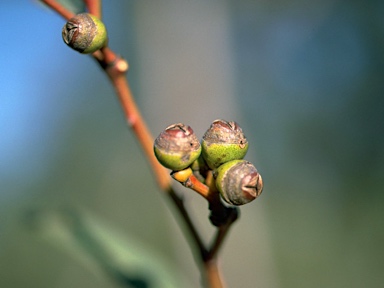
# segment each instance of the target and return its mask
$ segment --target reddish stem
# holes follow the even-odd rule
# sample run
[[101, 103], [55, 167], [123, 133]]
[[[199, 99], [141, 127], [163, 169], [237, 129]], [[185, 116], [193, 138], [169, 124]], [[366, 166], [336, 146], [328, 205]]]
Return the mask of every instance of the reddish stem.
[[55, 0], [40, 0], [55, 11], [67, 20], [68, 20], [74, 17], [75, 15], [73, 12], [67, 9]]
[[90, 14], [91, 14], [95, 16], [100, 19], [102, 19], [101, 8], [101, 1], [99, 0], [83, 0]]
[[209, 195], [210, 191], [209, 187], [204, 184], [192, 174], [188, 179], [186, 182], [182, 183], [184, 186], [193, 190], [208, 200]]
[[143, 150], [154, 171], [158, 184], [162, 190], [167, 191], [171, 184], [171, 178], [166, 170], [157, 160], [153, 151], [153, 139], [133, 99], [131, 91], [125, 76], [122, 72], [117, 75], [111, 70], [106, 70], [112, 82], [120, 101], [126, 117], [127, 122], [135, 134], [140, 143]]
[[[107, 46], [103, 47], [100, 50], [103, 56], [103, 61], [107, 64], [113, 64], [116, 60], [120, 60], [122, 61], [124, 59], [121, 59]], [[118, 69], [119, 71], [119, 72], [123, 73], [127, 72], [128, 68], [128, 63], [125, 61], [124, 61], [126, 66], [127, 66], [125, 70]]]
[[204, 267], [206, 278], [206, 280], [208, 287], [213, 288], [221, 288], [225, 287], [225, 286], [220, 276], [220, 272], [218, 268], [218, 264], [216, 260], [212, 260], [208, 261], [204, 261]]

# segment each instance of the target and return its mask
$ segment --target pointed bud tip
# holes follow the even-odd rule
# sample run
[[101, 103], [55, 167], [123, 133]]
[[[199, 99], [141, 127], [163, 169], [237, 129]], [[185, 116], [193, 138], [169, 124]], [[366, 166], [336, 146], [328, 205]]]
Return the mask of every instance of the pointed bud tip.
[[262, 193], [263, 185], [262, 179], [260, 174], [256, 171], [253, 172], [242, 179], [243, 185], [242, 183], [242, 188], [243, 196], [251, 201], [257, 198]]

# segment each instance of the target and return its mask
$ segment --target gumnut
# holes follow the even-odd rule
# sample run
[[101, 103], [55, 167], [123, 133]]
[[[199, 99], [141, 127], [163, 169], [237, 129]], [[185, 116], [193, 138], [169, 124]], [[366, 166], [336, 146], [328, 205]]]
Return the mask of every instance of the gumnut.
[[160, 163], [167, 168], [175, 171], [182, 170], [190, 166], [199, 156], [201, 152], [201, 146], [198, 139], [194, 133], [191, 127], [181, 123], [177, 123], [169, 126], [162, 132], [159, 135], [155, 140], [154, 145], [154, 153]]
[[255, 166], [251, 163], [245, 160], [232, 160], [221, 165], [213, 172], [216, 179], [216, 186], [225, 202], [232, 205], [242, 205], [250, 202], [256, 199], [262, 193], [263, 187], [263, 181]]
[[92, 53], [98, 50], [103, 47], [107, 44], [107, 32], [105, 27], [102, 21], [95, 16], [88, 13], [81, 13], [70, 19], [64, 26], [62, 30], [62, 37], [65, 43], [72, 48], [77, 51], [84, 54]]
[[240, 126], [235, 122], [218, 119], [213, 122], [210, 127], [205, 133], [202, 139], [202, 155], [208, 166], [212, 169], [214, 169], [227, 162], [233, 160], [243, 159], [247, 152], [248, 148], [248, 142]]

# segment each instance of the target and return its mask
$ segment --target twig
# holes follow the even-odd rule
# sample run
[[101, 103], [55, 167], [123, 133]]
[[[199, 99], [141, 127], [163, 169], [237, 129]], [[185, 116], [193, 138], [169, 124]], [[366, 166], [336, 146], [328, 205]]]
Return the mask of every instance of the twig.
[[[232, 224], [237, 220], [239, 215], [239, 211], [237, 207], [225, 207], [220, 200], [219, 194], [216, 187], [212, 171], [209, 171], [206, 178], [206, 182], [210, 189], [210, 199], [211, 209], [212, 213], [210, 218], [213, 222], [216, 213], [225, 219], [218, 219], [224, 221], [220, 223], [217, 223], [218, 228], [214, 239], [205, 260], [208, 261], [212, 261], [216, 256], [223, 243], [225, 238], [227, 235]], [[224, 216], [220, 215], [224, 214]]]
[[[129, 86], [124, 73], [118, 73], [119, 67], [124, 65], [116, 62], [114, 67], [108, 68], [105, 70], [112, 82], [118, 96], [128, 124], [133, 131], [139, 141], [144, 152], [152, 168], [160, 188], [165, 191], [169, 190], [171, 183], [171, 178], [166, 170], [157, 160], [153, 152], [153, 139], [133, 99], [132, 93]], [[121, 59], [117, 61], [125, 61]]]
[[193, 175], [191, 175], [186, 182], [182, 183], [184, 186], [193, 190], [208, 200], [209, 200], [209, 195], [210, 191], [209, 187], [201, 182]]
[[[212, 171], [209, 171], [205, 180], [205, 184], [198, 180], [195, 175], [191, 174], [185, 182], [179, 182], [184, 186], [193, 190], [205, 198], [209, 203], [209, 208], [211, 211], [210, 220], [213, 225], [217, 226], [217, 230], [213, 241], [209, 250], [201, 250], [204, 270], [209, 287], [222, 287], [219, 271], [217, 267], [217, 255], [232, 225], [238, 219], [238, 209], [235, 207], [228, 207], [224, 206], [220, 199], [219, 193], [217, 190], [213, 176]], [[173, 178], [177, 181], [177, 176]]]
[[201, 257], [202, 260], [208, 252], [205, 247], [198, 232], [193, 223], [186, 209], [185, 208], [183, 200], [175, 192], [171, 187], [168, 193], [168, 194], [178, 209], [179, 213], [182, 215], [186, 226], [187, 226], [190, 233], [193, 239], [199, 250]]
[[[105, 69], [113, 84], [118, 95], [128, 123], [137, 137], [150, 163], [156, 177], [158, 184], [163, 191], [166, 191], [181, 215], [184, 222], [195, 244], [200, 252], [200, 258], [203, 262], [202, 268], [202, 272], [207, 280], [208, 287], [213, 288], [219, 288], [223, 287], [221, 277], [217, 265], [217, 261], [213, 261], [213, 256], [215, 256], [227, 232], [230, 225], [218, 229], [218, 237], [216, 237], [213, 251], [207, 251], [184, 205], [183, 201], [174, 191], [171, 186], [170, 177], [166, 170], [156, 159], [153, 152], [153, 140], [138, 110], [124, 74], [116, 72], [116, 68], [111, 67], [110, 69]], [[204, 197], [204, 193], [209, 193], [209, 188], [199, 181], [194, 181], [195, 187]]]
[[211, 260], [209, 261], [205, 261], [204, 263], [204, 267], [206, 272], [206, 276], [207, 286], [208, 284], [210, 288], [221, 288], [225, 287], [220, 275], [220, 272], [218, 268], [218, 264], [216, 260]]
[[40, 0], [55, 11], [67, 20], [68, 20], [75, 16], [75, 14], [71, 11], [67, 9], [58, 2], [54, 0]]
[[219, 249], [221, 248], [225, 238], [227, 235], [232, 225], [238, 218], [238, 209], [235, 208], [231, 210], [231, 211], [228, 218], [227, 223], [226, 223], [218, 228], [214, 240], [210, 249], [207, 255], [206, 256], [206, 261], [209, 261], [213, 259], [217, 256]]
[[[93, 58], [97, 61], [108, 76], [117, 94], [128, 124], [137, 138], [152, 168], [159, 186], [170, 198], [181, 215], [184, 222], [192, 238], [194, 243], [200, 251], [201, 271], [207, 282], [208, 287], [213, 288], [221, 288], [223, 285], [217, 263], [216, 256], [231, 225], [237, 218], [237, 210], [227, 215], [226, 208], [221, 202], [217, 191], [213, 184], [212, 175], [207, 177], [207, 185], [200, 182], [196, 177], [192, 175], [189, 182], [190, 188], [195, 190], [209, 201], [212, 214], [223, 214], [225, 218], [222, 224], [218, 225], [218, 229], [211, 248], [207, 250], [185, 207], [182, 199], [176, 194], [171, 185], [171, 178], [167, 171], [157, 160], [153, 152], [153, 139], [135, 102], [127, 80], [125, 75], [128, 69], [128, 63], [123, 59], [117, 55], [108, 47], [104, 47], [92, 54]], [[68, 10], [55, 0], [42, 0], [42, 2], [49, 6], [67, 20], [73, 17], [74, 13]], [[101, 18], [101, 1], [84, 0], [85, 5], [91, 14]]]

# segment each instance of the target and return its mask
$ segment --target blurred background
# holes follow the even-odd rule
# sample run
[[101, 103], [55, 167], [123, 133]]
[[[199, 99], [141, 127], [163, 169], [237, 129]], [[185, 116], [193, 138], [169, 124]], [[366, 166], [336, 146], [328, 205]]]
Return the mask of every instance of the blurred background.
[[[159, 1], [115, 1], [103, 2], [103, 15], [110, 37], [110, 46], [128, 60], [130, 67], [128, 78], [143, 114], [155, 136], [171, 123], [182, 122], [191, 125], [200, 138], [214, 119], [235, 120], [241, 125], [251, 145], [247, 158], [257, 166], [265, 182], [264, 193], [256, 201], [241, 208], [241, 219], [234, 226], [221, 252], [220, 264], [228, 287], [263, 287], [286, 288], [309, 287], [381, 287], [384, 280], [384, 193], [384, 65], [384, 1], [310, 1], [202, 1], [171, 0]], [[17, 1], [3, 0], [0, 4], [0, 24], [3, 28], [0, 59], [0, 288], [117, 287], [200, 287], [200, 277], [186, 239], [173, 215], [174, 211], [156, 186], [139, 146], [127, 127], [113, 89], [103, 73], [92, 59], [67, 48], [60, 37], [64, 19], [35, 1]], [[214, 231], [208, 221], [207, 203], [198, 196], [177, 186], [207, 242]]]

